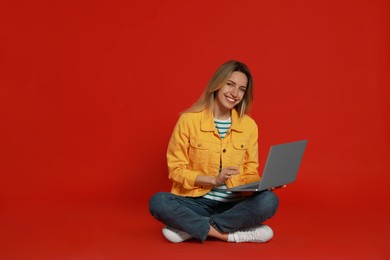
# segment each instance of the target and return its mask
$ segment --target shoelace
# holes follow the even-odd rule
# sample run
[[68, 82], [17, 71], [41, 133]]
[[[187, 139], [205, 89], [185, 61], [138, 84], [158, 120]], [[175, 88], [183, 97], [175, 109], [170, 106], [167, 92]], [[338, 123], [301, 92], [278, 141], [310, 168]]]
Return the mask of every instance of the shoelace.
[[237, 238], [238, 240], [243, 241], [256, 241], [263, 240], [265, 239], [263, 235], [264, 235], [264, 231], [263, 233], [262, 230], [254, 228], [244, 230], [236, 232]]
[[184, 236], [185, 237], [189, 235], [185, 232], [183, 231], [175, 231], [177, 235], [178, 234], [181, 238], [182, 237]]
[[184, 238], [188, 238], [190, 235], [187, 233], [183, 231], [174, 229], [169, 229], [178, 235], [180, 237], [184, 239]]

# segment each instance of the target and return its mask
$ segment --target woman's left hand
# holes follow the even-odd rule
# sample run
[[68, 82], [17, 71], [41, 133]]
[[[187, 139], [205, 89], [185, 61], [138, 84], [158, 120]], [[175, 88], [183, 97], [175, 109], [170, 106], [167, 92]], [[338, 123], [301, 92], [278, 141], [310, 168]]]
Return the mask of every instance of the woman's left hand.
[[255, 193], [251, 191], [242, 191], [244, 192], [240, 192], [242, 198], [243, 197], [246, 198], [244, 197], [249, 197]]
[[273, 191], [274, 190], [287, 187], [287, 185], [284, 185], [280, 186], [268, 189], [269, 190]]

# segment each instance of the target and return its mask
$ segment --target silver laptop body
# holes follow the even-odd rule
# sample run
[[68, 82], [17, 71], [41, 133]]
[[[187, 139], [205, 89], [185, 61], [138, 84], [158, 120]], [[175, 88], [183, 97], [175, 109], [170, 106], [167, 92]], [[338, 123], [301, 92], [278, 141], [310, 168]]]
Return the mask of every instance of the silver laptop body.
[[261, 182], [255, 182], [244, 185], [239, 186], [232, 188], [226, 190], [228, 191], [236, 192], [247, 191], [261, 191], [291, 183], [295, 181], [297, 176], [298, 170], [301, 164], [302, 158], [307, 144], [307, 140], [298, 141], [275, 145], [271, 146], [262, 176]]

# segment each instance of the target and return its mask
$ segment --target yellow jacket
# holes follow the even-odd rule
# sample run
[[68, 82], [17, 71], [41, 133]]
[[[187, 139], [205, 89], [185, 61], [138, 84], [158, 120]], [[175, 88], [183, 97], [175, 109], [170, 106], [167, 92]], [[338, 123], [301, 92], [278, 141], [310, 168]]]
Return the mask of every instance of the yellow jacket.
[[173, 182], [171, 191], [173, 194], [192, 197], [201, 196], [207, 193], [211, 190], [212, 186], [197, 186], [194, 184], [196, 176], [200, 174], [205, 175], [217, 176], [219, 171], [220, 163], [222, 163], [222, 168], [233, 166], [239, 167], [240, 174], [233, 176], [230, 180], [226, 181], [226, 186], [231, 187], [241, 185], [260, 180], [258, 172], [258, 128], [254, 120], [247, 115], [239, 118], [235, 109], [231, 109], [232, 125], [225, 138], [221, 139], [215, 126], [213, 117], [205, 111], [193, 113], [189, 112], [181, 115], [174, 129], [168, 145], [167, 154], [167, 160], [169, 173], [169, 177]]

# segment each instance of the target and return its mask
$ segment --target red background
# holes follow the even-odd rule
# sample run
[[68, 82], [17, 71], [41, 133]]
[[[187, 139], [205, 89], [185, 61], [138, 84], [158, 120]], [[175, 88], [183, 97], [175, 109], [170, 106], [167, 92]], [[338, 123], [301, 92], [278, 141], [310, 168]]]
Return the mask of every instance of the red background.
[[[64, 259], [124, 259], [136, 253], [146, 256], [158, 256], [203, 249], [223, 251], [229, 255], [260, 250], [267, 257], [330, 257], [383, 259], [390, 256], [386, 243], [389, 231], [389, 196], [387, 191], [389, 178], [389, 45], [389, 4], [385, 1], [208, 1], [115, 1], [3, 1], [0, 5], [0, 148], [0, 205], [2, 224], [0, 254], [6, 259]], [[169, 191], [165, 156], [167, 143], [180, 112], [192, 104], [199, 96], [217, 67], [230, 58], [246, 62], [253, 73], [255, 85], [255, 102], [250, 114], [259, 124], [260, 163], [262, 167], [271, 144], [305, 139], [309, 141], [297, 182], [277, 192], [281, 199], [280, 211], [270, 222], [276, 233], [275, 239], [266, 245], [233, 245], [211, 241], [200, 247], [197, 243], [170, 245], [162, 237], [159, 230], [162, 226], [148, 215], [147, 200], [155, 191]], [[160, 248], [153, 251], [143, 249]]]

